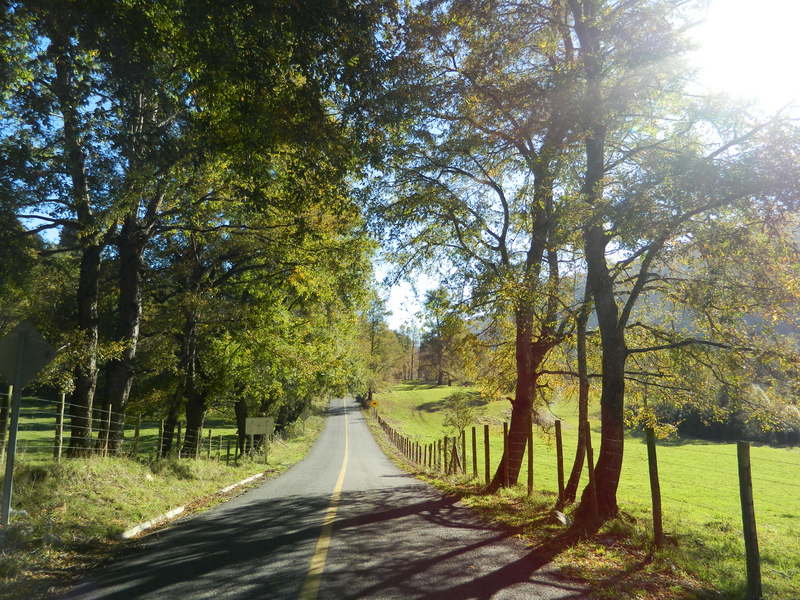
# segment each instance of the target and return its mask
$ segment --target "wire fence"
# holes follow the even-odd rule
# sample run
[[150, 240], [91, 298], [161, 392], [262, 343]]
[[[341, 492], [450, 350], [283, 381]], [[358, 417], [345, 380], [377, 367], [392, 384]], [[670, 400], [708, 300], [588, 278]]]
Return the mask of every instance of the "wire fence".
[[[669, 538], [691, 536], [700, 531], [712, 537], [722, 531], [731, 535], [742, 556], [742, 572], [748, 570], [748, 597], [760, 596], [760, 576], [750, 572], [753, 568], [763, 569], [764, 582], [771, 589], [790, 590], [791, 597], [800, 598], [800, 545], [795, 543], [800, 530], [800, 449], [753, 446], [747, 443], [707, 443], [689, 440], [653, 443], [653, 455], [648, 454], [646, 435], [637, 433], [620, 440], [606, 440], [621, 445], [622, 476], [618, 486], [618, 497], [623, 508], [652, 516], [651, 532], [655, 540], [662, 518], [656, 523], [650, 467], [655, 462], [660, 511]], [[469, 426], [456, 436], [424, 436], [405, 433], [373, 409], [372, 414], [391, 442], [407, 459], [422, 469], [434, 473], [467, 476], [487, 485], [496, 472], [508, 443], [508, 423]], [[578, 437], [578, 426], [558, 421], [555, 434], [531, 435], [517, 451], [524, 452], [518, 481], [532, 493], [536, 491], [551, 495], [555, 506], [561, 506], [565, 483], [570, 474]], [[600, 432], [591, 431], [590, 437], [594, 460], [599, 456]], [[584, 460], [579, 490], [588, 482], [588, 461]], [[707, 542], [697, 538], [688, 542], [701, 545]], [[745, 470], [742, 463], [742, 452], [748, 456]], [[606, 455], [615, 454], [606, 447]], [[748, 507], [746, 488], [750, 490]]]
[[[108, 407], [95, 407], [91, 412], [91, 418], [85, 420], [80, 416], [84, 408], [62, 399], [56, 400], [27, 396], [21, 399], [16, 449], [16, 460], [29, 462], [57, 460], [72, 454], [83, 456], [125, 456], [142, 460], [157, 460], [163, 458], [202, 459], [231, 462], [238, 461], [242, 454], [266, 459], [269, 442], [275, 437], [285, 437], [285, 432], [274, 434], [265, 442], [262, 436], [240, 438], [235, 423], [222, 419], [208, 419], [196, 432], [198, 440], [194, 443], [195, 431], [187, 431], [186, 423], [179, 418], [170, 431], [166, 420], [140, 414], [123, 414]], [[0, 460], [4, 459], [8, 449], [9, 410], [7, 394], [0, 394]], [[87, 444], [82, 438], [80, 446], [73, 448], [71, 439], [72, 427], [75, 423], [91, 430]], [[187, 444], [187, 432], [190, 437]], [[77, 415], [72, 414], [74, 408]]]

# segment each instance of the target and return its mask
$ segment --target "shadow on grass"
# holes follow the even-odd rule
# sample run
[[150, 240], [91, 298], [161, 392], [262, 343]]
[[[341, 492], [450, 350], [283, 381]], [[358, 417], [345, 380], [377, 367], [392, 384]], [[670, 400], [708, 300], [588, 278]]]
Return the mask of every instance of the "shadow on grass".
[[[430, 413], [442, 411], [446, 408], [447, 402], [446, 397], [439, 400], [420, 404], [412, 409], [416, 412], [425, 412]], [[491, 401], [489, 398], [482, 397], [478, 392], [467, 392], [470, 397], [466, 404], [471, 407], [475, 408], [487, 406]]]

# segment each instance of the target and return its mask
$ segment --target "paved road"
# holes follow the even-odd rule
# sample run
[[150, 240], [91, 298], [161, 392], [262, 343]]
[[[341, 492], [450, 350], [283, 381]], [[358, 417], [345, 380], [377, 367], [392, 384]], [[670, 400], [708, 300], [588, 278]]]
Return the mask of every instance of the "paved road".
[[481, 523], [473, 514], [395, 467], [380, 451], [354, 402], [336, 400], [329, 410], [326, 427], [306, 459], [279, 477], [207, 512], [178, 521], [172, 526], [146, 538], [141, 545], [113, 563], [92, 573], [89, 579], [72, 591], [68, 598], [93, 599], [163, 599], [167, 598], [266, 599], [424, 598], [428, 599], [539, 598], [546, 599], [583, 597], [578, 587], [552, 577], [541, 552], [533, 552], [517, 541], [512, 534]]

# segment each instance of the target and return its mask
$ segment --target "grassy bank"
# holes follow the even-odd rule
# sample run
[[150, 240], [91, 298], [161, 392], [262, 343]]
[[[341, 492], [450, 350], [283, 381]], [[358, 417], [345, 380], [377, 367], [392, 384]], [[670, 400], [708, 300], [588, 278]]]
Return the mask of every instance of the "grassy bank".
[[[744, 548], [742, 543], [735, 444], [685, 439], [660, 441], [658, 455], [666, 528], [671, 546], [648, 559], [648, 541], [650, 537], [650, 496], [645, 443], [640, 437], [627, 436], [619, 498], [624, 517], [608, 526], [598, 539], [605, 540], [593, 549], [589, 541], [558, 555], [567, 570], [599, 585], [598, 597], [621, 598], [742, 598], [744, 586]], [[796, 542], [800, 534], [800, 449], [753, 446], [752, 455], [755, 501], [766, 599], [800, 599], [800, 546]], [[464, 502], [480, 508], [486, 515], [523, 528], [525, 536], [535, 545], [560, 530], [549, 515], [557, 493], [556, 447], [551, 431], [537, 430], [534, 457], [534, 495], [529, 500], [522, 488], [503, 492], [498, 498], [476, 495], [480, 488], [474, 479], [432, 477], [436, 485], [465, 496]], [[377, 397], [382, 417], [407, 436], [424, 444], [443, 436], [444, 398], [458, 388], [405, 384]], [[502, 453], [502, 422], [508, 418], [508, 402], [477, 403], [476, 425], [489, 424], [492, 473]], [[578, 435], [575, 403], [564, 401], [552, 405], [553, 417], [563, 420], [565, 467], [568, 475]], [[599, 447], [599, 419], [596, 405], [591, 414], [594, 447]], [[478, 432], [479, 479], [483, 472], [482, 432]], [[526, 482], [528, 469], [524, 460], [520, 482]], [[472, 464], [471, 449], [467, 443], [468, 466]]]
[[219, 489], [256, 473], [265, 472], [268, 477], [276, 476], [303, 458], [321, 430], [324, 422], [323, 416], [311, 416], [303, 427], [298, 425], [286, 441], [276, 440], [271, 444], [268, 463], [244, 459], [237, 465], [211, 460], [171, 460], [145, 462], [122, 458], [93, 458], [43, 462], [40, 457], [28, 462], [19, 463], [15, 472], [14, 508], [18, 511], [13, 516], [12, 525], [5, 534], [5, 544], [0, 554], [0, 598], [43, 597], [51, 589], [59, 589], [83, 570], [106, 558], [121, 546], [118, 535], [126, 529], [180, 505], [190, 505], [188, 510], [201, 510], [222, 501], [232, 494], [216, 495]]

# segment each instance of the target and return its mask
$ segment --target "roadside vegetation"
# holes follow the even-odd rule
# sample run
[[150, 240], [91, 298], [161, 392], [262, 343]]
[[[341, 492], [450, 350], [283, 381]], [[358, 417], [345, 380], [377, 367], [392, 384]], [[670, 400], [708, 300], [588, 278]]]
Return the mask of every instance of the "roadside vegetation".
[[[446, 430], [446, 398], [455, 391], [472, 392], [478, 417], [472, 424], [478, 426], [478, 477], [472, 477], [472, 456], [469, 433], [467, 440], [467, 476], [446, 476], [398, 458], [402, 465], [446, 493], [460, 496], [462, 503], [479, 511], [486, 519], [515, 528], [530, 547], [543, 553], [550, 552], [566, 577], [575, 576], [590, 583], [595, 598], [713, 598], [738, 599], [744, 592], [744, 548], [742, 537], [735, 444], [674, 436], [658, 443], [658, 457], [667, 541], [663, 549], [652, 550], [652, 527], [646, 446], [640, 433], [629, 432], [619, 494], [623, 512], [596, 533], [573, 546], [558, 547], [558, 537], [569, 529], [554, 516], [558, 495], [555, 441], [551, 424], [535, 431], [534, 494], [527, 496], [527, 458], [524, 462], [519, 484], [497, 494], [485, 495], [482, 424], [490, 424], [491, 470], [494, 474], [502, 454], [502, 422], [508, 420], [508, 402], [487, 400], [470, 387], [411, 382], [397, 385], [376, 397], [379, 416], [413, 441], [428, 443], [454, 432]], [[800, 596], [800, 548], [791, 542], [800, 534], [800, 501], [796, 493], [800, 472], [800, 448], [761, 445], [751, 448], [756, 512], [766, 598], [794, 598]], [[549, 405], [549, 415], [562, 421], [566, 470], [568, 474], [577, 441], [577, 412], [574, 399], [563, 396]], [[589, 422], [598, 423], [598, 403], [595, 397], [590, 404]], [[383, 447], [398, 456], [385, 438]], [[593, 443], [599, 443], [600, 433], [593, 430]], [[568, 518], [575, 509], [564, 510]]]
[[20, 462], [15, 471], [16, 510], [11, 527], [3, 533], [3, 545], [0, 556], [0, 598], [47, 597], [53, 591], [62, 590], [84, 572], [135, 542], [122, 541], [118, 538], [123, 531], [179, 506], [186, 505], [182, 518], [198, 510], [204, 510], [245, 490], [246, 486], [218, 495], [220, 489], [257, 473], [264, 473], [267, 478], [276, 476], [303, 458], [321, 430], [324, 420], [320, 415], [310, 416], [304, 426], [292, 426], [285, 440], [278, 437], [271, 443], [268, 464], [263, 465], [263, 456], [243, 457], [237, 462], [172, 458], [150, 462], [117, 457], [91, 457], [57, 462], [38, 460]]
[[[800, 129], [793, 106], [768, 114], [759, 107], [705, 91], [694, 75], [692, 31], [708, 12], [706, 0], [547, 0], [538, 2], [451, 0], [317, 2], [312, 12], [302, 3], [154, 1], [9, 0], [0, 23], [0, 337], [27, 319], [59, 352], [24, 392], [43, 402], [28, 414], [22, 442], [52, 482], [73, 473], [67, 464], [50, 468], [52, 431], [63, 427], [65, 462], [101, 455], [125, 462], [133, 429], [142, 421], [150, 453], [136, 449], [140, 459], [198, 456], [208, 424], [217, 419], [234, 428], [240, 454], [264, 447], [266, 435], [246, 436], [247, 417], [272, 418], [278, 434], [289, 430], [321, 398], [353, 394], [369, 407], [395, 380], [472, 385], [471, 394], [443, 399], [438, 388], [400, 390], [379, 400], [407, 434], [436, 436], [471, 419], [510, 426], [505, 453], [496, 443], [483, 495], [533, 518], [514, 490], [526, 477], [525, 445], [532, 426], [537, 432], [535, 490], [553, 491], [552, 421], [564, 416], [566, 492], [561, 500], [577, 539], [595, 539], [599, 531], [646, 531], [647, 477], [642, 436], [660, 440], [665, 511], [671, 531], [660, 552], [685, 551], [696, 543], [705, 559], [676, 561], [693, 577], [732, 596], [742, 586], [736, 542], [733, 440], [795, 445], [800, 441]], [[755, 446], [752, 461], [768, 591], [796, 597], [797, 553], [783, 541], [797, 533], [796, 450]], [[434, 281], [417, 316], [393, 332], [374, 278], [377, 263], [389, 283]], [[5, 443], [10, 406], [0, 403], [0, 446]], [[588, 464], [596, 475], [590, 483], [580, 477]]]

